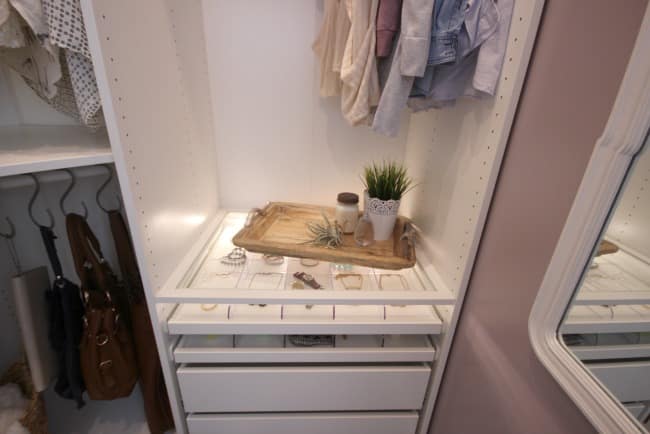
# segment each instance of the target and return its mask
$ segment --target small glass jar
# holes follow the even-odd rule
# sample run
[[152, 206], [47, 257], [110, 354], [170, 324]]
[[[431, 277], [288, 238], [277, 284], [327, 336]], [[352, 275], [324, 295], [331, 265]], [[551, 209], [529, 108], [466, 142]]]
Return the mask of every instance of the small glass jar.
[[349, 234], [354, 233], [359, 217], [359, 196], [354, 193], [344, 192], [337, 195], [337, 203], [335, 217], [338, 223], [341, 227], [344, 234]]

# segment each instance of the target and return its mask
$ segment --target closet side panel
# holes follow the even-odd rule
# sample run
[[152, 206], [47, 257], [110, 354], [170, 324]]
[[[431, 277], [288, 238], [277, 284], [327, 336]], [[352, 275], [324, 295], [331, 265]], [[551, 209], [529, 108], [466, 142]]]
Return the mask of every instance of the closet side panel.
[[[200, 70], [196, 64], [204, 54], [201, 41], [190, 40], [202, 31], [188, 31], [193, 26], [200, 26], [201, 22], [190, 21], [198, 15], [199, 2], [182, 2], [182, 7], [191, 8], [172, 18], [174, 7], [166, 2], [147, 0], [133, 2], [125, 0], [83, 0], [82, 4], [113, 153], [144, 284], [177, 431], [181, 434], [186, 432], [184, 415], [178, 392], [171, 350], [173, 343], [166, 333], [166, 321], [175, 305], [155, 304], [155, 294], [209, 222], [214, 219], [218, 208], [214, 172], [214, 145], [200, 123], [211, 115], [201, 114], [206, 108], [196, 96], [201, 83], [187, 84], [193, 80], [201, 80], [195, 73]], [[179, 55], [180, 46], [189, 47], [187, 57]], [[188, 67], [182, 68], [183, 59], [192, 64]]]
[[643, 152], [636, 161], [632, 174], [627, 182], [615, 212], [610, 222], [605, 236], [634, 254], [642, 255], [646, 261], [650, 260], [650, 228], [647, 223], [650, 219], [650, 151], [648, 150], [650, 139], [648, 139]]
[[412, 115], [407, 143], [406, 163], [420, 185], [405, 198], [405, 208], [422, 230], [424, 243], [443, 281], [449, 289], [458, 294], [468, 276], [478, 244], [514, 116], [535, 37], [543, 1], [515, 2], [503, 68], [495, 96], [486, 100], [460, 99], [455, 107], [429, 111]]
[[[203, 33], [199, 31], [180, 31], [202, 22], [175, 24], [171, 17], [172, 11], [166, 2], [151, 0], [134, 2], [102, 0], [84, 3], [93, 14], [89, 28], [95, 25], [98, 45], [94, 56], [111, 143], [132, 229], [134, 233], [141, 267], [150, 280], [149, 285], [153, 294], [163, 284], [208, 221], [216, 215], [217, 203], [214, 170], [214, 147], [210, 137], [199, 125], [208, 116], [201, 113], [207, 107], [198, 104], [195, 96], [197, 83], [191, 87], [186, 84], [201, 78], [188, 75], [195, 69], [182, 67], [183, 59], [204, 56], [201, 41], [193, 44], [188, 39]], [[181, 6], [189, 8], [200, 7], [200, 3], [189, 1]], [[188, 47], [186, 57], [178, 55], [180, 46]], [[180, 20], [192, 17], [192, 13], [184, 11]]]
[[462, 303], [473, 265], [513, 120], [538, 27], [544, 0], [537, 0], [529, 2], [515, 2], [504, 64], [495, 96], [486, 100], [462, 99], [453, 107], [411, 115], [405, 162], [420, 185], [405, 198], [404, 211], [412, 217], [421, 231], [421, 245], [432, 261], [439, 278], [436, 284], [445, 286], [457, 296], [458, 302], [453, 309], [438, 305], [437, 310], [448, 326], [438, 340], [439, 355], [419, 423], [418, 433], [423, 434], [427, 431], [446, 364]]

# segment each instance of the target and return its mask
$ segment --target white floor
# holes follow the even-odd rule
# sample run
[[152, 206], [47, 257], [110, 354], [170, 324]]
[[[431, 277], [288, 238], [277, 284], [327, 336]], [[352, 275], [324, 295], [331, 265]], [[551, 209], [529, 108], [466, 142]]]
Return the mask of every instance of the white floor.
[[49, 429], [51, 434], [150, 434], [145, 419], [142, 398], [138, 385], [129, 397], [112, 401], [96, 401], [86, 400], [86, 405], [81, 409], [77, 409], [74, 401], [62, 399], [51, 388], [45, 392], [46, 411], [48, 416]]

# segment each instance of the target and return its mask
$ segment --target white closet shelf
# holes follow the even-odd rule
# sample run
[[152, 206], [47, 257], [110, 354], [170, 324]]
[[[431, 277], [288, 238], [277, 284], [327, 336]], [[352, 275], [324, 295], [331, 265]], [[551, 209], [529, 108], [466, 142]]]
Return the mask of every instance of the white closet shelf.
[[349, 305], [362, 304], [380, 305], [389, 304], [420, 305], [453, 305], [453, 295], [432, 291], [420, 291], [416, 293], [410, 293], [403, 291], [364, 291], [306, 290], [295, 291], [285, 290], [265, 290], [227, 289], [209, 288], [211, 289], [163, 290], [157, 294], [157, 302], [162, 303], [220, 303], [239, 304], [256, 303], [279, 304], [314, 304], [318, 305], [333, 304], [345, 304]]
[[596, 292], [580, 292], [574, 301], [573, 305], [635, 305], [650, 303], [650, 291], [624, 291], [600, 291]]
[[628, 345], [600, 345], [578, 346], [573, 346], [569, 347], [572, 352], [583, 361], [594, 360], [628, 359], [650, 358], [650, 344], [630, 344]]
[[650, 303], [650, 264], [621, 249], [616, 253], [599, 257], [594, 259], [595, 268], [589, 268], [583, 284], [573, 303], [575, 305], [632, 305]]
[[108, 138], [105, 131], [94, 133], [81, 126], [57, 126], [24, 125], [20, 126], [8, 126], [0, 127], [0, 176], [6, 176], [84, 166], [108, 163], [112, 162], [113, 158]]
[[[412, 269], [396, 270], [386, 270], [325, 262], [312, 267], [305, 266], [296, 258], [285, 258], [281, 264], [268, 264], [259, 253], [247, 253], [246, 263], [240, 266], [224, 265], [221, 259], [233, 249], [232, 238], [245, 223], [247, 213], [222, 211], [220, 217], [210, 224], [171, 276], [168, 282], [156, 293], [156, 301], [160, 303], [199, 303], [254, 304], [261, 303], [291, 305], [318, 304], [375, 305], [396, 304], [403, 305], [453, 305], [457, 298], [442, 282], [432, 264], [422, 258]], [[292, 287], [293, 273], [300, 271], [311, 274], [322, 285], [322, 289], [303, 289], [297, 290]]]
[[586, 334], [607, 333], [646, 332], [650, 331], [650, 306], [646, 305], [625, 306], [576, 306], [571, 309], [567, 318], [561, 327], [560, 332], [564, 334]]
[[204, 310], [206, 306], [195, 304], [180, 304], [167, 322], [169, 334], [189, 334], [208, 335], [217, 334], [268, 335], [299, 334], [338, 334], [359, 335], [382, 334], [439, 334], [442, 330], [442, 322], [431, 306], [330, 306], [322, 305], [314, 306], [310, 309], [305, 306], [295, 305], [286, 306], [280, 305], [225, 305], [209, 306], [209, 310]]

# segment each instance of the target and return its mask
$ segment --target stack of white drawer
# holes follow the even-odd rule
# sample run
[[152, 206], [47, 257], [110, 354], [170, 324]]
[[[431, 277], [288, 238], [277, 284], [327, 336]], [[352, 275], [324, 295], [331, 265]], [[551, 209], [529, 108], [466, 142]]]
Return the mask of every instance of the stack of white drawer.
[[191, 434], [306, 434], [407, 434], [415, 432], [431, 374], [431, 365], [435, 358], [435, 350], [428, 335], [338, 335], [333, 346], [300, 347], [292, 345], [286, 336], [278, 335], [255, 336], [249, 335], [184, 335], [173, 352], [178, 364], [177, 374], [187, 418], [188, 429]]

